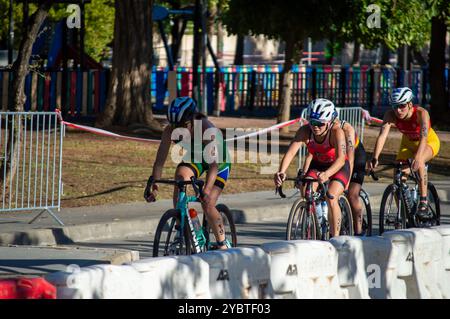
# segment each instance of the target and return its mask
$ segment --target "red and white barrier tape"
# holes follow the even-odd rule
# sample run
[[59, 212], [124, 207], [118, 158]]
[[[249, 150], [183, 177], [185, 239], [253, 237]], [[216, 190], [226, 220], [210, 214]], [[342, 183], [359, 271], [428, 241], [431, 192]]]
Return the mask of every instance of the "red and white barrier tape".
[[298, 122], [302, 122], [305, 120], [301, 118], [297, 118], [297, 119], [292, 120], [277, 124], [270, 127], [247, 134], [240, 136], [224, 140], [227, 142], [231, 141], [238, 140], [259, 135], [269, 132], [273, 130], [278, 129], [292, 125]]
[[[55, 110], [62, 124], [73, 128], [89, 132], [100, 135], [105, 136], [130, 140], [142, 142], [155, 143], [160, 143], [160, 140], [141, 138], [126, 136], [110, 132], [105, 130], [87, 126], [72, 123], [64, 121], [59, 110]], [[274, 130], [283, 128], [294, 124], [300, 122], [302, 126], [303, 124], [307, 123], [307, 120], [300, 118], [296, 119], [277, 124], [264, 129], [263, 129], [243, 135], [228, 139], [225, 140], [226, 142], [243, 139], [251, 137], [260, 135]], [[371, 117], [369, 112], [363, 109], [363, 116], [364, 120], [370, 124], [372, 122], [380, 124], [383, 123], [383, 120], [373, 117]]]
[[[125, 136], [114, 133], [101, 129], [91, 127], [72, 123], [63, 120], [61, 115], [60, 110], [55, 110], [58, 116], [62, 125], [89, 132], [100, 135], [129, 140], [144, 142], [156, 143], [160, 143], [160, 140], [157, 140], [141, 138]], [[260, 135], [276, 129], [278, 129], [289, 126], [298, 122], [303, 122], [304, 120], [300, 118], [296, 119], [277, 124], [267, 128], [254, 132], [240, 136], [225, 140], [226, 142], [245, 138]]]
[[59, 110], [54, 111], [57, 113], [59, 118], [60, 118], [61, 124], [77, 129], [89, 132], [100, 135], [105, 136], [124, 139], [129, 140], [144, 142], [156, 143], [160, 143], [160, 140], [133, 137], [121, 135], [114, 133], [101, 129], [91, 127], [72, 123], [63, 120], [63, 119]]

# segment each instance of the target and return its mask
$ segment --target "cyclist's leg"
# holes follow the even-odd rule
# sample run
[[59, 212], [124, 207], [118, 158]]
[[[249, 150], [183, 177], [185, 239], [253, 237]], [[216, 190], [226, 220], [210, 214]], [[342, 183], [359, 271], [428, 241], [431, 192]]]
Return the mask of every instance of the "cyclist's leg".
[[[191, 163], [183, 163], [185, 162], [178, 164], [175, 174], [175, 179], [178, 180], [188, 181], [190, 180], [192, 176], [198, 177], [201, 173], [196, 165], [195, 165]], [[176, 206], [178, 198], [178, 191], [177, 187], [174, 187], [173, 196], [173, 203], [175, 209], [177, 207]]]
[[[325, 171], [328, 167], [319, 164], [313, 160], [311, 163], [309, 168], [307, 172], [305, 173], [304, 178], [318, 179], [317, 178], [317, 173], [321, 171]], [[305, 193], [306, 188], [306, 184], [304, 182], [301, 189], [301, 194], [303, 198]], [[312, 185], [313, 191], [316, 191], [318, 186], [318, 182], [313, 182]]]
[[419, 185], [420, 195], [417, 212], [420, 218], [428, 218], [428, 205], [427, 196], [428, 188], [427, 190], [428, 178], [427, 170], [424, 165], [433, 158], [433, 151], [430, 145], [427, 146], [422, 156], [424, 159], [423, 164], [419, 166], [418, 170], [418, 174], [420, 178]]
[[209, 195], [209, 200], [208, 204], [202, 203], [202, 207], [207, 219], [208, 223], [211, 227], [217, 242], [219, 243], [223, 242], [223, 244], [217, 247], [220, 249], [226, 249], [228, 248], [224, 241], [226, 240], [225, 231], [223, 220], [221, 215], [216, 207], [217, 201], [224, 188], [230, 172], [231, 168], [231, 164], [224, 164], [220, 169], [218, 173], [212, 189]]
[[329, 207], [330, 207], [329, 211], [330, 231], [330, 237], [339, 236], [342, 218], [341, 211], [338, 200], [340, 195], [344, 192], [345, 187], [339, 180], [333, 180], [329, 183], [328, 192], [334, 199], [327, 198], [327, 202]]
[[342, 217], [341, 214], [341, 210], [339, 204], [339, 196], [343, 194], [345, 187], [348, 183], [350, 176], [350, 168], [349, 163], [350, 162], [346, 161], [343, 167], [335, 174], [330, 178], [330, 182], [328, 188], [328, 193], [334, 198], [332, 199], [327, 197], [327, 201], [330, 208], [329, 210], [330, 230], [330, 236], [332, 237], [339, 236]]
[[354, 231], [355, 235], [360, 235], [362, 232], [362, 222], [363, 218], [362, 213], [363, 213], [362, 208], [362, 204], [360, 200], [359, 194], [361, 189], [361, 184], [353, 182], [351, 182], [348, 189], [348, 193], [347, 197], [349, 201], [352, 211], [353, 223]]
[[[413, 142], [409, 141], [409, 139], [403, 135], [402, 138], [399, 150], [396, 157], [396, 161], [406, 161], [409, 159], [414, 157], [414, 150], [415, 146]], [[402, 171], [403, 171], [404, 175], [402, 179], [406, 182], [407, 177], [410, 173], [409, 167], [405, 167]], [[395, 172], [394, 170], [393, 179], [393, 183], [395, 183]]]
[[430, 131], [427, 141], [427, 146], [422, 156], [424, 164], [420, 167], [418, 171], [421, 181], [419, 184], [420, 194], [423, 198], [427, 196], [427, 187], [428, 179], [427, 172], [425, 168], [425, 164], [428, 162], [438, 154], [440, 147], [440, 143], [439, 139], [434, 131]]
[[[216, 207], [217, 201], [222, 191], [221, 187], [214, 185], [209, 195], [209, 204], [202, 203], [202, 207], [204, 212], [205, 212], [208, 223], [211, 227], [217, 242], [222, 242], [226, 239], [225, 236], [225, 231], [223, 222], [222, 217]], [[223, 249], [227, 249], [226, 245], [223, 245], [217, 248]]]
[[348, 194], [347, 197], [352, 210], [353, 224], [355, 235], [359, 235], [362, 234], [362, 222], [363, 218], [362, 213], [363, 213], [362, 204], [359, 195], [362, 185], [364, 181], [365, 173], [366, 153], [362, 144], [359, 144], [355, 151], [354, 164], [353, 171], [348, 190]]

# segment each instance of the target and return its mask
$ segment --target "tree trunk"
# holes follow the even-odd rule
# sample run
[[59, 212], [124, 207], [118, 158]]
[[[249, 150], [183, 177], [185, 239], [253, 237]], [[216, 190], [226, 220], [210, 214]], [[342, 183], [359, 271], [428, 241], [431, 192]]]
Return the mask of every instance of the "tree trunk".
[[387, 46], [383, 44], [382, 47], [382, 54], [380, 64], [382, 65], [386, 65], [390, 63], [389, 60], [389, 56], [390, 52], [388, 47]]
[[[216, 70], [215, 77], [216, 75], [215, 84], [216, 93], [215, 100], [214, 115], [219, 116], [221, 111], [220, 107], [221, 107], [222, 100], [224, 95], [223, 84], [223, 75], [220, 70]], [[223, 58], [224, 36], [224, 31], [222, 23], [218, 20], [216, 25], [217, 27], [216, 50], [216, 54], [218, 62], [221, 67], [223, 64]], [[222, 12], [223, 1], [219, 1], [217, 4], [217, 15], [220, 16]]]
[[422, 66], [426, 66], [427, 64], [427, 62], [420, 51], [419, 50], [415, 50], [412, 52], [414, 59], [417, 63], [418, 64]]
[[[181, 19], [177, 16], [174, 16], [173, 20], [173, 24], [171, 28], [171, 51], [174, 63], [174, 64], [178, 64], [179, 49], [181, 45], [180, 41], [181, 41], [180, 35], [182, 27]], [[178, 3], [173, 3], [172, 6], [173, 9], [178, 10], [180, 9], [180, 4]]]
[[243, 57], [244, 53], [244, 36], [242, 35], [237, 35], [236, 49], [235, 54], [234, 61], [234, 65], [243, 65], [244, 61]]
[[[40, 4], [37, 10], [30, 19], [30, 27], [24, 32], [24, 36], [21, 42], [17, 59], [14, 62], [12, 68], [12, 75], [13, 79], [10, 83], [10, 92], [8, 104], [9, 111], [16, 112], [23, 112], [26, 100], [26, 96], [24, 90], [25, 79], [29, 71], [29, 61], [31, 56], [33, 44], [37, 36], [41, 26], [48, 14], [50, 8], [53, 1], [48, 0]], [[2, 154], [3, 160], [0, 168], [0, 172], [4, 172], [6, 165], [6, 175], [0, 174], [0, 181], [6, 185], [9, 185], [9, 181], [14, 178], [16, 172], [17, 164], [16, 156], [18, 149], [22, 147], [22, 134], [19, 134], [19, 123], [17, 119], [14, 124], [10, 117], [8, 137], [6, 148], [8, 154]], [[12, 190], [5, 192], [11, 196]]]
[[358, 41], [354, 41], [354, 48], [353, 52], [352, 65], [359, 65], [360, 63], [360, 49], [361, 45]]
[[49, 10], [53, 1], [48, 0], [42, 3], [30, 19], [30, 28], [25, 33], [20, 46], [18, 56], [12, 67], [13, 75], [13, 79], [11, 91], [11, 95], [12, 101], [10, 101], [9, 106], [10, 111], [14, 111], [18, 112], [23, 111], [23, 107], [25, 103], [26, 99], [24, 88], [25, 79], [29, 71], [29, 62], [31, 55], [33, 45], [42, 24], [46, 18]]
[[448, 95], [446, 94], [445, 81], [445, 60], [446, 38], [446, 34], [447, 30], [444, 18], [432, 17], [432, 30], [429, 57], [430, 84], [431, 102], [430, 112], [431, 118], [433, 124], [450, 124], [450, 117], [441, 115], [448, 114], [449, 110], [448, 99]]
[[115, 19], [113, 53], [113, 62], [107, 100], [104, 111], [95, 123], [97, 127], [107, 127], [113, 125], [127, 126], [131, 124], [140, 124], [160, 133], [161, 128], [158, 122], [153, 118], [150, 90], [151, 86], [152, 28], [152, 9], [153, 1], [139, 0], [132, 1], [124, 0], [115, 0]]
[[[279, 111], [278, 116], [278, 123], [284, 122], [289, 120], [290, 116], [291, 106], [291, 95], [292, 81], [291, 76], [292, 74], [291, 69], [294, 63], [298, 61], [302, 53], [303, 45], [303, 41], [297, 41], [293, 38], [289, 38], [286, 40], [285, 55], [285, 60], [284, 64], [283, 69], [280, 75], [279, 90], [279, 96], [278, 107]], [[281, 133], [288, 133], [288, 128], [286, 127], [281, 129]]]

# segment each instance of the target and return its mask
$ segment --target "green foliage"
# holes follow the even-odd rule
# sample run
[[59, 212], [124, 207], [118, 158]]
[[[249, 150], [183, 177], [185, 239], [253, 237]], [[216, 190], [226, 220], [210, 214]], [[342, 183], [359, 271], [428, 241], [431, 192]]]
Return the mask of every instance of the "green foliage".
[[108, 44], [110, 44], [113, 38], [114, 32], [114, 24], [115, 16], [114, 1], [108, 0], [92, 0], [91, 4], [86, 5], [86, 50], [88, 54], [98, 61], [99, 61], [104, 54], [104, 51]]
[[334, 25], [331, 21], [338, 21], [350, 19], [347, 8], [353, 1], [347, 0], [337, 1], [321, 0], [295, 1], [297, 2], [285, 1], [261, 0], [230, 0], [226, 11], [222, 19], [228, 31], [233, 34], [254, 35], [264, 35], [270, 38], [280, 39], [284, 40], [289, 39], [302, 40], [306, 37], [309, 36], [315, 39], [321, 39], [332, 33]]
[[[103, 52], [107, 45], [112, 41], [114, 28], [114, 0], [92, 0], [91, 3], [85, 5], [86, 28], [85, 41], [85, 46], [86, 52], [98, 61], [100, 60]], [[9, 0], [0, 0], [0, 47], [6, 49], [8, 36], [9, 18], [8, 14], [9, 4]], [[23, 33], [23, 3], [15, 3], [13, 11], [15, 39], [14, 44], [15, 49], [18, 49]], [[66, 4], [54, 4], [49, 13], [49, 17], [50, 21], [55, 22], [65, 18], [69, 16]], [[30, 3], [29, 16], [33, 14], [37, 7]]]
[[[336, 26], [336, 36], [345, 41], [351, 41], [356, 40], [369, 48], [373, 48], [382, 43], [391, 49], [396, 49], [403, 45], [407, 45], [420, 48], [429, 40], [431, 27], [431, 11], [427, 6], [426, 1], [420, 0], [355, 0], [349, 8], [352, 18]], [[370, 28], [367, 22], [369, 18], [375, 12], [366, 10], [370, 4], [374, 4], [378, 6], [380, 10], [380, 28], [375, 27]]]

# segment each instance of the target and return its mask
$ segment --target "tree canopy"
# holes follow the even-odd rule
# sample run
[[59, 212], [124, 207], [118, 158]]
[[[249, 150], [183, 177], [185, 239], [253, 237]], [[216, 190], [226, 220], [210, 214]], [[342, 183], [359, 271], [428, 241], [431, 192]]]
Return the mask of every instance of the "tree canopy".
[[[92, 0], [91, 3], [85, 5], [86, 23], [85, 49], [88, 54], [98, 61], [100, 60], [105, 49], [111, 42], [113, 38], [114, 24], [114, 0]], [[9, 7], [9, 0], [0, 0], [0, 49], [6, 49], [7, 45], [9, 22], [9, 17], [8, 13]], [[14, 48], [18, 50], [23, 33], [22, 20], [23, 22], [23, 3], [15, 3], [13, 10], [14, 26], [15, 37]], [[65, 11], [68, 9], [66, 4], [54, 4], [50, 10], [48, 20], [55, 22], [61, 19], [68, 17], [70, 13]], [[36, 10], [37, 6], [30, 3], [30, 16]]]

